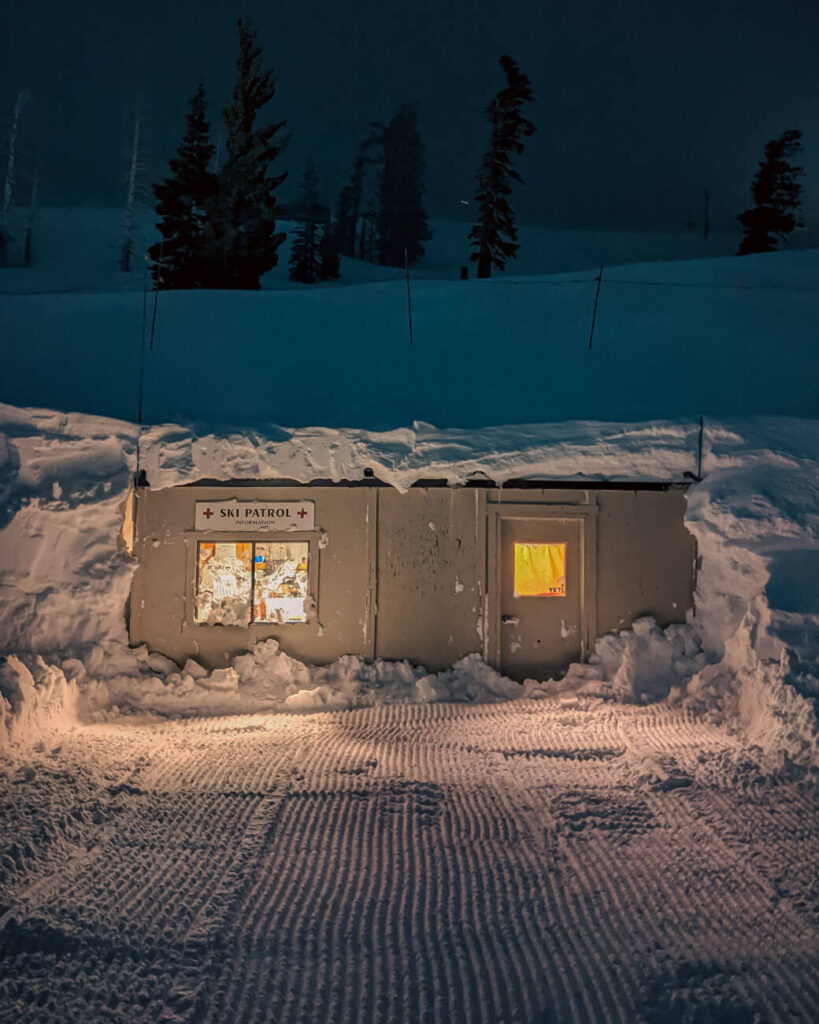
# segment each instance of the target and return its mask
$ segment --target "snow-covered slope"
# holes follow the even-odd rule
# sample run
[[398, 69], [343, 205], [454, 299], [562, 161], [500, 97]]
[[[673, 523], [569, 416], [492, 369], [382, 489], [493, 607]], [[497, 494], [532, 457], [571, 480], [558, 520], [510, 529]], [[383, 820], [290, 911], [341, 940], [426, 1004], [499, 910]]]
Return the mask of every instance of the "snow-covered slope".
[[[552, 268], [558, 263], [540, 235], [540, 242], [512, 273], [486, 281], [460, 281], [443, 269], [450, 257], [436, 257], [432, 242], [427, 269], [420, 269], [412, 287], [413, 345], [409, 344], [406, 285], [400, 272], [347, 261], [342, 282], [324, 287], [285, 287], [286, 251], [268, 289], [257, 293], [177, 292], [158, 295], [154, 347], [146, 350], [143, 416], [148, 423], [201, 420], [245, 426], [270, 423], [395, 429], [419, 420], [459, 428], [585, 419], [624, 421], [706, 416], [819, 414], [819, 346], [819, 253], [799, 251], [750, 257], [612, 266], [604, 272], [591, 351], [589, 341], [597, 270], [523, 277], [520, 268]], [[150, 335], [154, 298], [142, 296], [143, 272], [122, 276], [97, 264], [101, 254], [88, 239], [73, 258], [44, 260], [41, 269], [0, 271], [0, 289], [34, 293], [0, 295], [4, 348], [0, 401], [137, 419], [142, 338]], [[578, 256], [562, 265], [593, 265], [591, 242], [579, 244]], [[634, 236], [642, 245], [622, 243], [618, 249], [646, 258], [646, 236]], [[115, 230], [102, 254], [110, 269]], [[554, 234], [554, 247], [573, 242]]]
[[[143, 211], [137, 221], [136, 256], [131, 274], [121, 274], [118, 268], [123, 211], [114, 208], [52, 207], [39, 210], [35, 227], [34, 264], [30, 269], [10, 267], [0, 271], [0, 293], [142, 291], [144, 286], [144, 264], [141, 253], [158, 238], [153, 210]], [[703, 259], [735, 254], [739, 237], [736, 233], [712, 233], [706, 242], [695, 232], [663, 232], [523, 227], [519, 231], [520, 248], [516, 260], [509, 264], [509, 275], [556, 273], [645, 261]], [[470, 222], [433, 222], [433, 238], [425, 244], [425, 255], [412, 269], [413, 277], [458, 280], [461, 266], [468, 263]], [[344, 259], [342, 280], [320, 287], [338, 287], [395, 279], [396, 271], [361, 261]], [[279, 227], [288, 234], [279, 252], [279, 264], [263, 278], [262, 289], [304, 289], [289, 280], [288, 268], [294, 223], [282, 220]], [[812, 234], [800, 231], [800, 249], [815, 244]]]

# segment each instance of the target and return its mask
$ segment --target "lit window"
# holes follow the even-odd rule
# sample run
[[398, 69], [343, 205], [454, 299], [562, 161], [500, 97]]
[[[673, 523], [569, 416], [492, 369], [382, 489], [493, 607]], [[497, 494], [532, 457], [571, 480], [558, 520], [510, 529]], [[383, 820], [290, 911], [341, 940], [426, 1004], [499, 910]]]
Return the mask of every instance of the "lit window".
[[294, 623], [307, 621], [306, 602], [308, 595], [308, 559], [309, 545], [305, 542], [294, 542], [286, 543], [271, 542], [254, 544], [254, 582], [253, 621], [269, 623]]
[[566, 596], [566, 543], [514, 543], [514, 597], [525, 597]]
[[214, 542], [200, 542], [198, 546], [197, 587], [195, 617], [197, 622], [228, 625], [246, 625], [249, 620], [252, 568], [251, 569], [252, 547], [251, 543]]
[[309, 543], [305, 542], [270, 543], [199, 542], [197, 549], [197, 580], [194, 617], [196, 622], [211, 625], [246, 626], [250, 621], [279, 624], [307, 622], [308, 574]]

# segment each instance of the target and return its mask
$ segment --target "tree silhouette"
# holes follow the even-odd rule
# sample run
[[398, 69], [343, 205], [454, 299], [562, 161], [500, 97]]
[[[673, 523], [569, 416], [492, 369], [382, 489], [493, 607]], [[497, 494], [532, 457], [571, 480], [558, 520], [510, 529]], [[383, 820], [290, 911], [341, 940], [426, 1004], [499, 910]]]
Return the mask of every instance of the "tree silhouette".
[[778, 241], [785, 241], [794, 228], [803, 226], [799, 216], [801, 205], [801, 185], [797, 179], [804, 173], [802, 167], [792, 165], [790, 161], [801, 153], [801, 130], [789, 130], [777, 139], [769, 141], [765, 148], [764, 158], [759, 164], [757, 173], [753, 180], [751, 189], [754, 206], [746, 210], [737, 217], [744, 229], [744, 236], [738, 249], [738, 255], [775, 251]]
[[273, 71], [264, 67], [256, 32], [241, 18], [238, 22], [239, 36], [239, 54], [237, 62], [237, 78], [231, 101], [223, 113], [226, 129], [226, 160], [219, 173], [218, 191], [213, 220], [213, 241], [216, 269], [214, 287], [256, 289], [260, 288], [260, 277], [276, 265], [278, 249], [286, 235], [276, 232], [276, 210], [275, 191], [288, 175], [270, 173], [270, 165], [279, 157], [287, 141], [281, 134], [285, 121], [257, 126], [258, 115], [275, 94], [275, 80]]
[[190, 100], [190, 109], [186, 116], [186, 129], [176, 155], [169, 160], [170, 175], [162, 183], [152, 186], [157, 200], [156, 211], [160, 218], [157, 226], [163, 241], [152, 245], [149, 249], [154, 279], [165, 289], [188, 289], [209, 287], [211, 274], [210, 223], [217, 186], [216, 176], [209, 170], [215, 150], [210, 137], [210, 128], [206, 114], [206, 95], [204, 86], [200, 84]]
[[320, 268], [319, 243], [319, 180], [312, 161], [308, 160], [302, 184], [301, 198], [297, 220], [299, 225], [291, 250], [289, 278], [293, 281], [303, 283], [315, 283], [319, 276]]
[[417, 109], [413, 104], [404, 103], [383, 131], [383, 164], [380, 180], [378, 222], [379, 261], [382, 265], [404, 266], [405, 256], [410, 264], [414, 262], [425, 252], [422, 243], [431, 237], [422, 200], [423, 191], [424, 149], [419, 132]]
[[475, 196], [479, 209], [478, 221], [468, 235], [472, 242], [470, 260], [477, 263], [477, 277], [490, 278], [492, 266], [503, 271], [507, 260], [515, 257], [518, 247], [514, 215], [508, 200], [512, 181], [523, 181], [512, 165], [513, 156], [523, 153], [524, 138], [534, 133], [536, 127], [521, 114], [522, 106], [533, 99], [529, 80], [507, 54], [500, 58], [500, 65], [506, 75], [507, 85], [486, 108], [486, 116], [491, 126], [490, 148], [484, 157], [477, 177], [478, 185]]

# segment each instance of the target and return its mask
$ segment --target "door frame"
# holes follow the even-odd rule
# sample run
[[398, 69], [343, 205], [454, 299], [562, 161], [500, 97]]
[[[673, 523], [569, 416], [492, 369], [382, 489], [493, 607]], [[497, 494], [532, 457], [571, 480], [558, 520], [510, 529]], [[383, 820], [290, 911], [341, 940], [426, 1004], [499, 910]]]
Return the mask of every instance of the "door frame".
[[545, 520], [577, 523], [579, 527], [580, 545], [580, 661], [587, 661], [596, 641], [597, 519], [597, 504], [579, 505], [540, 505], [516, 503], [487, 506], [487, 618], [484, 641], [484, 660], [501, 672], [500, 662], [501, 634], [500, 626], [502, 587], [501, 533], [503, 520]]

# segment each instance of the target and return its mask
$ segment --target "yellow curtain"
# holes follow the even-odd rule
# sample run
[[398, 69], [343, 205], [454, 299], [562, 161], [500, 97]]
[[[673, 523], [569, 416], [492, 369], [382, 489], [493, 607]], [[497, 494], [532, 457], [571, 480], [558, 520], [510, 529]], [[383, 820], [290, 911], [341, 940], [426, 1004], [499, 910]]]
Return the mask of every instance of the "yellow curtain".
[[566, 581], [566, 543], [535, 544], [514, 543], [514, 596], [564, 596]]

